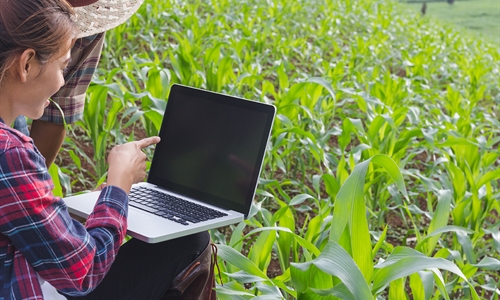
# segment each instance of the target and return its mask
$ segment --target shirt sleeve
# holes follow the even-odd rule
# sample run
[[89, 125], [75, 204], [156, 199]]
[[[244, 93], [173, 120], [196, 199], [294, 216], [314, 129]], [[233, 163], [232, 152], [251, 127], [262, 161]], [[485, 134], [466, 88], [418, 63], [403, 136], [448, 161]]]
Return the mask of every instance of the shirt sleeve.
[[45, 166], [45, 160], [37, 150], [20, 147], [7, 149], [0, 161], [0, 230], [24, 256], [39, 276], [64, 293], [75, 296], [87, 294], [96, 287], [108, 271], [117, 254], [121, 243], [126, 233], [128, 196], [121, 188], [110, 186], [103, 189], [94, 209], [85, 226], [70, 217], [64, 201], [52, 194], [53, 184]]
[[83, 115], [85, 100], [85, 95], [99, 62], [103, 45], [105, 32], [94, 35], [77, 39], [71, 50], [71, 59], [69, 63], [64, 76], [65, 84], [58, 92], [51, 97], [53, 101], [45, 108], [43, 116], [39, 120], [58, 124], [62, 124], [66, 123], [71, 124], [81, 119]]

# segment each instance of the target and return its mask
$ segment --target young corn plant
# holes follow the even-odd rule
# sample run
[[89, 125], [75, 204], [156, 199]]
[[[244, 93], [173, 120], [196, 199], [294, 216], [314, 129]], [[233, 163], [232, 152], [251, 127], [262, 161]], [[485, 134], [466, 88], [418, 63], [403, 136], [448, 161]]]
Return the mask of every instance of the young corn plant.
[[[319, 296], [334, 299], [375, 299], [379, 294], [388, 293], [390, 299], [399, 299], [408, 297], [409, 293], [405, 288], [405, 281], [409, 281], [412, 288], [411, 293], [423, 295], [421, 299], [431, 299], [426, 296], [435, 290], [446, 299], [450, 299], [442, 273], [439, 269], [455, 274], [463, 283], [460, 288], [466, 289], [473, 300], [479, 298], [472, 285], [462, 271], [452, 262], [439, 256], [433, 257], [407, 247], [397, 247], [385, 258], [378, 263], [374, 263], [375, 256], [384, 241], [382, 238], [373, 246], [369, 231], [364, 197], [366, 174], [371, 163], [379, 165], [389, 174], [402, 194], [407, 198], [406, 190], [399, 168], [388, 156], [379, 154], [357, 165], [337, 193], [333, 213], [327, 228], [321, 227], [318, 222], [309, 222], [314, 233], [302, 237], [291, 230], [288, 226], [293, 225], [294, 216], [289, 213], [291, 205], [299, 204], [312, 196], [303, 194], [290, 199], [289, 205], [281, 202], [281, 208], [274, 214], [264, 211], [264, 224], [244, 235], [241, 225], [237, 236], [243, 236], [237, 243], [260, 232], [251, 247], [247, 258], [230, 246], [220, 246], [219, 255], [227, 264], [225, 274], [231, 283], [229, 287], [219, 287], [222, 298], [237, 295], [246, 300], [256, 296], [307, 299]], [[271, 279], [264, 272], [271, 259], [273, 244], [278, 251], [279, 255], [286, 262], [282, 267], [286, 268], [281, 276]], [[287, 258], [294, 247], [300, 247], [301, 258], [292, 256], [293, 261], [289, 263]], [[324, 235], [321, 244], [310, 237], [317, 237], [326, 231], [328, 235]], [[245, 284], [256, 283], [249, 289], [245, 289]], [[231, 265], [239, 270], [231, 274]], [[239, 286], [240, 293], [233, 291]]]
[[[181, 83], [274, 104], [278, 110], [254, 207], [247, 221], [211, 234], [221, 248], [221, 275], [224, 286], [218, 286], [221, 299], [273, 298], [390, 299], [470, 299], [476, 297], [475, 290], [481, 299], [498, 299], [500, 244], [498, 216], [500, 212], [499, 196], [500, 88], [498, 84], [500, 53], [497, 48], [435, 21], [409, 14], [390, 1], [360, 0], [338, 1], [232, 0], [197, 2], [147, 0], [128, 23], [108, 32], [99, 71], [87, 97], [87, 106], [93, 105], [80, 126], [96, 149], [88, 154], [78, 147], [80, 141], [67, 141], [68, 155], [75, 167], [58, 164], [60, 168], [51, 170], [54, 176], [65, 174], [56, 184], [65, 188], [79, 180], [92, 187], [100, 178], [82, 178], [86, 168], [105, 170], [105, 148], [132, 139], [136, 134], [153, 135], [157, 133], [171, 83]], [[405, 178], [406, 194], [396, 183], [400, 172]]]

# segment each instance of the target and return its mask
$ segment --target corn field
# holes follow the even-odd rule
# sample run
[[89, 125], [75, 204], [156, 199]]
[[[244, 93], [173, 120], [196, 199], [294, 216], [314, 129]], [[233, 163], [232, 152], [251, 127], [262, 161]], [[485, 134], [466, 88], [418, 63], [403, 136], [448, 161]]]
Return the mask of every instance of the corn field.
[[247, 220], [236, 225], [211, 231], [212, 239], [218, 246], [217, 292], [220, 299], [500, 299], [500, 48], [459, 31], [452, 26], [405, 11], [394, 0], [248, 0], [158, 1], [146, 0], [140, 11], [125, 24], [107, 33], [99, 69], [88, 91], [84, 119], [71, 126], [59, 159], [51, 169], [58, 194], [69, 194], [92, 188], [106, 179], [106, 155], [110, 147], [139, 137], [158, 134], [171, 84], [179, 83], [273, 104], [277, 107], [277, 115], [268, 147], [254, 205]]

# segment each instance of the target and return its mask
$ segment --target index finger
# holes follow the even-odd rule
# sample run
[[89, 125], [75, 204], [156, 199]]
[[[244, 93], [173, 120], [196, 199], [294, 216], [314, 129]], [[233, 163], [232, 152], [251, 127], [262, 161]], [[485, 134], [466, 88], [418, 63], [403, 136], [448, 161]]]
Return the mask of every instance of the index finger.
[[159, 141], [160, 143], [160, 137], [156, 136], [154, 136], [152, 137], [144, 138], [144, 139], [137, 141], [136, 141], [141, 149], [145, 148], [152, 145], [157, 144]]

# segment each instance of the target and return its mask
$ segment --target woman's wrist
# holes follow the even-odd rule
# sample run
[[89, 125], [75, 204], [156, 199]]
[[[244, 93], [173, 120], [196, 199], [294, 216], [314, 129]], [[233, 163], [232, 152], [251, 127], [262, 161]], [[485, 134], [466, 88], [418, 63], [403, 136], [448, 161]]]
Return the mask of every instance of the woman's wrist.
[[108, 186], [116, 186], [122, 189], [128, 194], [133, 183], [133, 180], [128, 178], [124, 178], [127, 176], [113, 176], [113, 174], [108, 174], [107, 183]]

